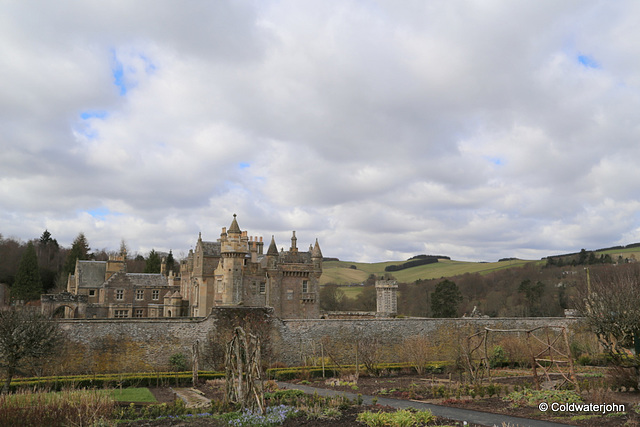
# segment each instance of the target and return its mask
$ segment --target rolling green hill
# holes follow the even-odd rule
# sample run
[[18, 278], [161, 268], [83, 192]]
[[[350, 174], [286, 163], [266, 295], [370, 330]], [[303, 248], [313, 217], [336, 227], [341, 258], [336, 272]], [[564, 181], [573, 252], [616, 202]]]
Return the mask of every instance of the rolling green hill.
[[[513, 260], [488, 263], [457, 261], [442, 259], [436, 263], [419, 266], [390, 273], [400, 282], [413, 282], [419, 279], [429, 279], [454, 276], [469, 273], [487, 273], [503, 269], [522, 266], [531, 263], [544, 263], [544, 261]], [[400, 264], [405, 261], [395, 261], [375, 263], [362, 263], [343, 261], [325, 261], [323, 265], [323, 273], [320, 280], [321, 285], [331, 282], [341, 285], [364, 282], [371, 273], [380, 276], [385, 275], [385, 267], [396, 264]]]
[[[390, 273], [400, 282], [410, 283], [420, 279], [433, 279], [456, 276], [468, 273], [478, 273], [483, 274], [505, 269], [532, 264], [545, 265], [547, 260], [514, 260], [484, 263], [459, 261], [444, 259], [440, 259], [437, 263], [422, 265]], [[329, 282], [344, 285], [364, 282], [371, 273], [380, 276], [385, 275], [385, 267], [396, 264], [401, 264], [406, 261], [393, 261], [374, 263], [363, 263], [344, 261], [324, 261], [323, 266], [323, 273], [320, 279], [321, 286]], [[640, 247], [620, 247], [595, 251], [595, 256], [608, 255], [616, 262], [619, 256], [623, 258], [634, 258], [640, 262]]]

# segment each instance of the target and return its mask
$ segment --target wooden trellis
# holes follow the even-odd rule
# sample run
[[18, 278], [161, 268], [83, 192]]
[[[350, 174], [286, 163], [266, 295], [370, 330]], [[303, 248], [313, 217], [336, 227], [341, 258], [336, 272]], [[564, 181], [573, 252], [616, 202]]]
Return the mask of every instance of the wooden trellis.
[[260, 339], [251, 333], [247, 335], [241, 327], [236, 327], [231, 340], [228, 344], [225, 357], [226, 375], [226, 398], [228, 402], [240, 404], [243, 409], [248, 408], [264, 413], [265, 406], [264, 401], [263, 381], [261, 371]]
[[[543, 326], [530, 329], [494, 329], [488, 328], [467, 337], [467, 348], [464, 355], [468, 370], [474, 382], [481, 381], [485, 372], [490, 379], [491, 375], [488, 348], [489, 333], [526, 333], [526, 343], [530, 357], [534, 382], [536, 389], [541, 388], [540, 377], [544, 378], [551, 384], [551, 375], [560, 375], [563, 381], [555, 387], [560, 388], [570, 382], [577, 390], [579, 385], [576, 379], [573, 361], [570, 352], [569, 342], [565, 326]], [[536, 352], [534, 344], [542, 344], [542, 350]], [[562, 343], [567, 350], [562, 352]], [[535, 334], [542, 330], [544, 334]], [[537, 335], [543, 335], [543, 339]]]

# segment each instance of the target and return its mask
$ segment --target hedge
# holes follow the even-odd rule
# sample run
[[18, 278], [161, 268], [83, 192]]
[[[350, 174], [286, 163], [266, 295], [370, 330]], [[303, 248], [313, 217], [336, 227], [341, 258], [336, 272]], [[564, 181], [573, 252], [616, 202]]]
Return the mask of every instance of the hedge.
[[[313, 366], [307, 367], [277, 368], [267, 369], [266, 376], [269, 379], [273, 379], [281, 381], [285, 381], [300, 378], [317, 378], [323, 376], [323, 367]], [[409, 370], [416, 374], [416, 370], [413, 365], [406, 363], [384, 363], [375, 365], [377, 371], [399, 372], [405, 370]], [[345, 371], [354, 372], [356, 368], [355, 365], [350, 365], [339, 367], [333, 365], [324, 367], [324, 376], [329, 377], [336, 377]], [[429, 373], [443, 373], [446, 362], [430, 362], [425, 367], [424, 372]], [[360, 372], [367, 373], [367, 369], [363, 366], [359, 367]]]
[[[115, 374], [105, 374], [74, 376], [40, 377], [26, 378], [17, 378], [12, 381], [10, 387], [11, 392], [22, 389], [29, 389], [33, 390], [42, 389], [50, 391], [59, 391], [63, 389], [98, 388], [123, 387], [142, 387], [177, 386], [186, 386], [191, 384], [192, 380], [192, 372], [159, 372], [157, 373]], [[199, 379], [205, 380], [225, 377], [224, 372], [204, 371], [199, 371], [198, 375]]]

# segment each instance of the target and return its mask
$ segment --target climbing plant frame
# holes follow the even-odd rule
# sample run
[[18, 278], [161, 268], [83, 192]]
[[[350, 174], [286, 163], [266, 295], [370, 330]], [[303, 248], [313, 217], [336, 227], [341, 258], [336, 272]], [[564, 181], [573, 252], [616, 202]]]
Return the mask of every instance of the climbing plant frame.
[[552, 384], [552, 375], [559, 375], [561, 379], [554, 387], [561, 388], [570, 383], [577, 390], [579, 385], [576, 379], [573, 361], [571, 356], [567, 331], [565, 326], [543, 326], [530, 329], [498, 329], [486, 328], [482, 331], [467, 336], [467, 346], [464, 356], [466, 367], [471, 376], [472, 381], [481, 382], [485, 373], [491, 379], [491, 367], [488, 346], [490, 333], [513, 333], [524, 334], [529, 354], [534, 382], [536, 389], [541, 389], [541, 377], [546, 379], [547, 383]]
[[247, 335], [241, 327], [235, 327], [231, 341], [227, 345], [225, 358], [226, 398], [228, 402], [240, 404], [242, 408], [246, 408], [263, 413], [265, 409], [263, 383], [261, 371], [260, 339], [251, 333]]

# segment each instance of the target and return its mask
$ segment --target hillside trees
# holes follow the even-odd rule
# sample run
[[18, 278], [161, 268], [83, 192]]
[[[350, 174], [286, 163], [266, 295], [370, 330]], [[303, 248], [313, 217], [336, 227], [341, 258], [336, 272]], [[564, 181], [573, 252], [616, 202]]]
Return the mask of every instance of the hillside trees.
[[11, 286], [15, 282], [15, 277], [19, 263], [25, 248], [23, 244], [17, 240], [10, 238], [4, 238], [0, 234], [0, 283], [5, 283]]
[[11, 296], [13, 300], [29, 301], [30, 300], [39, 299], [43, 291], [39, 268], [37, 255], [33, 243], [29, 242], [20, 262], [11, 291]]
[[435, 291], [431, 295], [431, 309], [433, 317], [441, 317], [448, 318], [457, 316], [458, 305], [463, 299], [462, 294], [455, 283], [447, 279], [446, 279], [437, 284]]
[[517, 292], [524, 294], [526, 299], [525, 316], [541, 316], [542, 310], [540, 303], [545, 291], [545, 284], [539, 280], [533, 285], [530, 279], [525, 279], [520, 284]]
[[321, 288], [319, 293], [320, 305], [321, 310], [328, 311], [343, 311], [343, 302], [345, 298], [345, 294], [343, 290], [339, 288], [336, 284], [332, 283], [328, 283]]

